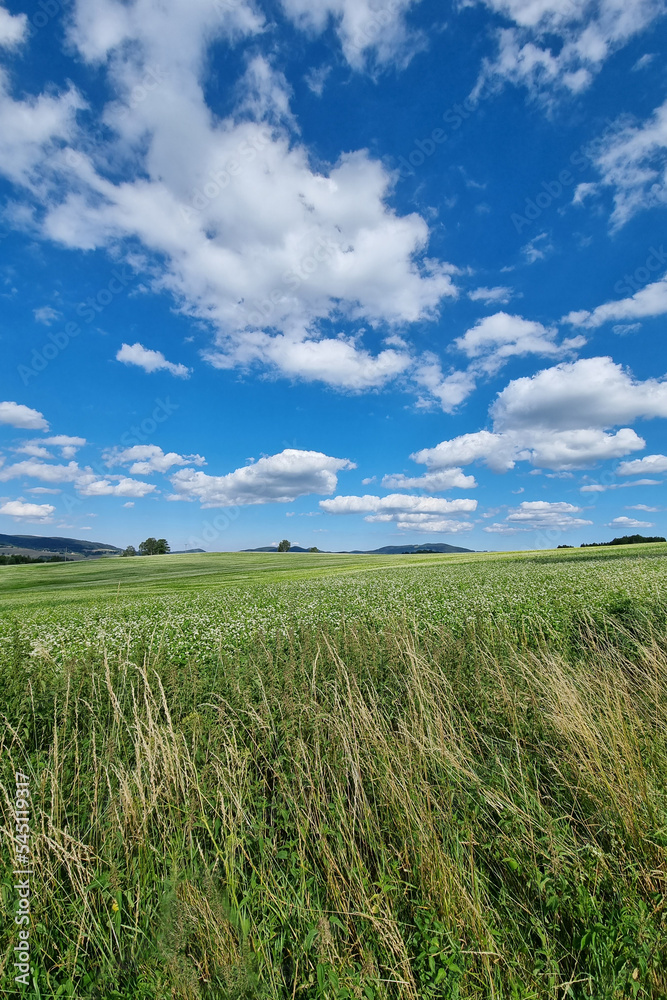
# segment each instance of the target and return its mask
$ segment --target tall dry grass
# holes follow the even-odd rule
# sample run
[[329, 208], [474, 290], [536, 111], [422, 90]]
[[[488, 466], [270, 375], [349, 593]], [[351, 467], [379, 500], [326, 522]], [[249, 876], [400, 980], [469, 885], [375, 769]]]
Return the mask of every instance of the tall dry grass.
[[[37, 986], [27, 995], [74, 997], [470, 998], [667, 997], [665, 867], [667, 840], [667, 651], [664, 635], [648, 621], [623, 623], [580, 620], [561, 642], [541, 622], [518, 623], [514, 631], [479, 622], [457, 639], [446, 633], [421, 638], [411, 627], [380, 635], [370, 629], [268, 639], [252, 656], [223, 663], [213, 676], [192, 662], [185, 673], [158, 656], [138, 662], [99, 655], [61, 667], [29, 656], [18, 640], [4, 658], [5, 724], [0, 743], [2, 825], [7, 845], [1, 886], [6, 913], [12, 907], [12, 772], [25, 769], [33, 778], [35, 863], [33, 933]], [[5, 994], [13, 996], [11, 923], [3, 927], [1, 976]]]

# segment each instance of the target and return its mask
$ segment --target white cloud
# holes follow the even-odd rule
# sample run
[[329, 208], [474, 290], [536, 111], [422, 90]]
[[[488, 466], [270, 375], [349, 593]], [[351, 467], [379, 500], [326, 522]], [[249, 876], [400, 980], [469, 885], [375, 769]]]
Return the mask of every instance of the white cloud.
[[54, 322], [62, 318], [62, 314], [50, 306], [44, 306], [34, 309], [33, 314], [36, 321], [44, 325], [49, 326]]
[[641, 459], [634, 460], [621, 463], [617, 469], [617, 474], [622, 476], [646, 473], [651, 474], [658, 474], [667, 472], [667, 456], [659, 454], [646, 456]]
[[645, 447], [645, 441], [631, 428], [625, 426], [611, 433], [610, 428], [638, 419], [667, 416], [667, 381], [652, 379], [641, 382], [607, 357], [597, 357], [559, 365], [511, 382], [498, 396], [489, 411], [495, 423], [493, 431], [484, 430], [459, 436], [413, 454], [412, 459], [436, 472], [481, 461], [497, 472], [503, 472], [513, 468], [518, 461], [530, 461], [533, 465], [559, 471], [589, 467], [605, 459], [619, 458]]
[[544, 232], [539, 234], [522, 247], [521, 250], [529, 265], [546, 258], [555, 249], [549, 238], [548, 233]]
[[42, 183], [44, 165], [54, 154], [60, 143], [73, 141], [77, 133], [76, 124], [76, 113], [85, 103], [74, 88], [58, 95], [50, 94], [18, 100], [11, 98], [9, 81], [6, 71], [0, 67], [0, 171], [17, 184], [26, 187], [36, 195], [48, 196], [48, 189]]
[[128, 501], [122, 505], [125, 509], [133, 508], [135, 505], [134, 501]]
[[577, 3], [560, 0], [482, 0], [487, 6], [513, 24], [497, 28], [498, 54], [494, 60], [486, 60], [476, 89], [478, 93], [485, 84], [500, 86], [505, 82], [526, 86], [532, 94], [558, 89], [575, 94], [586, 89], [609, 56], [646, 28], [666, 10], [663, 0], [583, 0]]
[[628, 505], [625, 509], [632, 510], [638, 510], [646, 512], [658, 512], [661, 508], [649, 506], [644, 504]]
[[155, 485], [121, 476], [118, 482], [113, 483], [106, 479], [95, 479], [91, 482], [80, 484], [78, 488], [81, 495], [88, 497], [106, 496], [129, 497], [142, 497], [157, 490]]
[[495, 523], [484, 528], [485, 532], [496, 533], [513, 533], [517, 531], [555, 530], [572, 530], [593, 524], [591, 520], [574, 516], [582, 512], [582, 508], [566, 502], [524, 501], [520, 506], [509, 511], [504, 523]]
[[[630, 297], [606, 303], [597, 307], [591, 311], [573, 311], [563, 318], [563, 321], [583, 328], [596, 328], [611, 320], [628, 320], [662, 315], [667, 313], [667, 274], [660, 279], [646, 286]], [[632, 324], [622, 331], [626, 333], [638, 328], [638, 325]], [[613, 332], [618, 332], [615, 327]]]
[[430, 408], [433, 404], [437, 400], [445, 413], [453, 413], [463, 401], [474, 391], [476, 384], [474, 374], [470, 371], [454, 371], [444, 376], [439, 360], [430, 353], [426, 353], [410, 373], [413, 381], [428, 392], [428, 397], [419, 397], [418, 405], [424, 408]]
[[512, 381], [500, 394], [490, 410], [498, 430], [540, 427], [549, 430], [566, 430], [582, 428], [607, 428], [641, 418], [667, 417], [667, 381], [655, 379], [639, 381], [608, 357], [596, 357], [569, 363], [562, 363], [531, 376]]
[[468, 292], [469, 299], [473, 301], [482, 301], [485, 305], [496, 304], [505, 304], [511, 300], [515, 293], [513, 288], [505, 286], [496, 286], [494, 287], [479, 287]]
[[0, 7], [0, 47], [9, 48], [14, 48], [23, 42], [27, 34], [28, 20], [26, 14], [21, 14], [14, 16], [9, 13], [4, 7]]
[[389, 3], [379, 3], [375, 0], [309, 0], [281, 0], [283, 9], [299, 28], [314, 34], [321, 34], [333, 23], [347, 61], [354, 69], [363, 70], [371, 63], [381, 67], [390, 64], [407, 65], [414, 53], [425, 46], [425, 40], [422, 34], [407, 28], [404, 15], [420, 0], [393, 0]]
[[[443, 300], [457, 295], [453, 280], [456, 268], [428, 257], [429, 225], [417, 214], [399, 215], [390, 205], [396, 177], [365, 149], [347, 152], [331, 165], [314, 164], [290, 117], [288, 85], [266, 58], [252, 57], [227, 118], [216, 118], [207, 105], [201, 83], [211, 43], [254, 35], [264, 30], [264, 18], [248, 3], [216, 4], [203, 0], [85, 0], [78, 0], [70, 27], [70, 39], [115, 95], [98, 116], [103, 129], [88, 135], [83, 120], [78, 132], [73, 116], [82, 103], [78, 95], [34, 100], [58, 104], [41, 133], [35, 123], [13, 139], [13, 152], [3, 169], [20, 186], [28, 186], [32, 229], [65, 248], [111, 250], [119, 260], [131, 245], [132, 260], [140, 267], [137, 243], [153, 263], [149, 270], [152, 289], [170, 294], [184, 313], [204, 321], [212, 330], [215, 345], [205, 355], [216, 367], [263, 367], [287, 376], [321, 380], [340, 388], [369, 389], [406, 374], [413, 361], [408, 351], [377, 350], [378, 328], [410, 324], [436, 316]], [[331, 15], [351, 57], [353, 41], [365, 38], [366, 14], [381, 23], [359, 58], [372, 54], [374, 64], [392, 61], [408, 36], [403, 17], [411, 2], [402, 0], [372, 12], [369, 3], [344, 0], [315, 5], [292, 2], [291, 16], [315, 30], [323, 29]], [[161, 365], [161, 360], [128, 345], [126, 361]], [[359, 336], [342, 340], [334, 334], [337, 322], [355, 323]], [[22, 121], [31, 111], [8, 99], [13, 115]], [[126, 179], [116, 182], [108, 164], [123, 163]], [[184, 366], [176, 365], [173, 374], [186, 375]]]
[[413, 496], [404, 494], [393, 494], [383, 497], [371, 495], [357, 496], [338, 496], [329, 500], [320, 501], [319, 506], [326, 513], [334, 515], [365, 514], [364, 520], [369, 523], [394, 524], [399, 531], [407, 531], [427, 533], [459, 533], [472, 530], [473, 524], [468, 521], [449, 517], [443, 515], [460, 513], [467, 514], [477, 509], [477, 501], [469, 499], [446, 500], [441, 498]]
[[165, 370], [178, 377], [188, 378], [191, 370], [182, 364], [177, 364], [167, 361], [162, 352], [148, 349], [138, 342], [132, 345], [124, 343], [116, 355], [116, 360], [131, 365], [135, 365], [150, 373], [160, 370]]
[[51, 515], [55, 512], [55, 507], [49, 504], [39, 504], [27, 503], [20, 500], [9, 501], [0, 506], [0, 513], [14, 518], [17, 520], [25, 520], [34, 521], [38, 523], [48, 523], [51, 519]]
[[667, 173], [665, 167], [665, 156], [667, 149], [667, 99], [641, 124], [620, 125], [609, 134], [594, 144], [593, 162], [601, 177], [601, 185], [613, 190], [614, 208], [611, 218], [612, 229], [618, 229], [639, 211], [667, 204]]
[[646, 528], [655, 527], [654, 523], [645, 521], [641, 521], [636, 519], [625, 516], [620, 516], [615, 518], [608, 524], [605, 526], [612, 528], [620, 528], [629, 529]]
[[125, 449], [112, 449], [103, 453], [103, 458], [108, 466], [119, 465], [129, 465], [131, 475], [146, 475], [156, 472], [164, 473], [174, 466], [194, 465], [199, 466], [206, 464], [205, 458], [197, 454], [182, 456], [174, 452], [166, 453], [157, 445], [136, 445]]
[[596, 483], [586, 484], [580, 488], [580, 492], [603, 493], [612, 490], [623, 488], [633, 488], [639, 486], [651, 486], [662, 485], [662, 480], [641, 479], [623, 483], [602, 484]]
[[211, 476], [193, 469], [184, 469], [174, 474], [170, 480], [176, 492], [174, 499], [198, 499], [203, 507], [222, 507], [238, 505], [251, 505], [280, 502], [290, 502], [301, 496], [312, 494], [330, 494], [336, 489], [338, 472], [357, 467], [350, 460], [331, 457], [319, 452], [287, 449], [279, 454], [263, 458], [224, 476]]
[[62, 435], [55, 435], [42, 440], [43, 443], [50, 446], [59, 448], [63, 459], [72, 459], [78, 450], [86, 445], [86, 439], [78, 436]]
[[556, 340], [558, 332], [556, 327], [545, 327], [541, 323], [525, 319], [520, 316], [499, 312], [481, 319], [461, 337], [455, 339], [456, 346], [470, 358], [481, 359], [480, 366], [486, 372], [491, 373], [496, 372], [509, 357], [533, 354], [559, 356], [569, 353], [585, 344], [585, 338], [578, 337], [565, 340], [559, 345]]
[[27, 492], [32, 494], [39, 495], [43, 495], [48, 494], [53, 495], [57, 495], [61, 494], [62, 490], [55, 488], [38, 487], [28, 488]]
[[35, 458], [48, 460], [54, 458], [54, 457], [43, 444], [37, 441], [30, 441], [12, 450], [19, 454], [25, 454]]
[[7, 481], [18, 477], [35, 478], [45, 482], [55, 483], [76, 482], [86, 475], [76, 462], [70, 462], [66, 465], [51, 465], [37, 459], [20, 461], [12, 465], [3, 467], [0, 471], [0, 481]]
[[41, 430], [48, 430], [48, 423], [40, 412], [36, 410], [15, 402], [4, 401], [0, 403], [0, 424], [6, 424], [20, 429]]
[[[407, 489], [420, 489], [437, 492], [453, 489], [468, 489], [478, 487], [474, 476], [464, 474], [461, 468], [454, 467], [438, 472], [427, 473], [418, 477], [409, 477], [402, 474], [395, 474], [385, 475], [382, 480], [382, 486], [386, 488]], [[363, 485], [373, 480], [362, 481]]]
[[338, 496], [332, 499], [319, 502], [319, 506], [327, 513], [336, 515], [362, 513], [395, 515], [399, 514], [403, 517], [409, 514], [447, 514], [457, 512], [471, 512], [477, 509], [477, 501], [472, 499], [448, 499], [400, 494], [392, 494], [385, 497], [371, 495], [357, 496]]

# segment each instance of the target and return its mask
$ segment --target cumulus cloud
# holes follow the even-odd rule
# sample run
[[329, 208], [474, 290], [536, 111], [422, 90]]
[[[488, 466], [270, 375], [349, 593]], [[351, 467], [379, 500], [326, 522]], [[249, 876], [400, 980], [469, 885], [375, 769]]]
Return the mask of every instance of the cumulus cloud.
[[318, 502], [321, 509], [330, 514], [380, 513], [392, 515], [398, 513], [402, 515], [413, 514], [447, 514], [455, 512], [471, 512], [477, 509], [477, 500], [459, 498], [451, 500], [433, 497], [414, 496], [403, 494], [392, 494], [385, 497], [371, 495], [357, 496], [338, 496], [332, 499]]
[[[626, 320], [658, 316], [667, 313], [667, 274], [660, 279], [646, 286], [630, 297], [602, 304], [591, 311], [583, 310], [570, 312], [562, 321], [583, 328], [597, 328], [609, 321]], [[615, 327], [613, 332], [625, 334], [639, 329], [639, 324], [631, 324]]]
[[189, 378], [191, 370], [182, 364], [177, 364], [167, 361], [162, 352], [148, 349], [138, 342], [132, 345], [123, 343], [116, 355], [117, 360], [129, 365], [135, 365], [150, 373], [161, 370], [165, 370], [178, 377]]
[[645, 521], [641, 521], [636, 519], [625, 516], [620, 516], [615, 518], [605, 526], [612, 528], [633, 529], [655, 527], [654, 523]]
[[72, 459], [78, 450], [86, 445], [86, 439], [78, 436], [62, 435], [56, 435], [43, 439], [43, 444], [60, 449], [62, 458], [67, 459]]
[[667, 381], [656, 379], [640, 381], [606, 356], [559, 364], [535, 375], [511, 381], [490, 407], [494, 430], [483, 430], [444, 441], [432, 448], [423, 449], [410, 456], [418, 463], [426, 465], [431, 473], [482, 461], [497, 473], [513, 469], [518, 461], [530, 461], [533, 465], [559, 471], [589, 467], [606, 459], [620, 458], [645, 447], [645, 441], [629, 426], [612, 431], [615, 426], [638, 419], [667, 416]]
[[500, 394], [490, 410], [498, 430], [539, 427], [551, 430], [568, 430], [578, 428], [605, 428], [642, 418], [667, 417], [667, 381], [657, 379], [637, 380], [609, 357], [596, 357], [569, 363], [563, 363], [531, 376], [512, 381]]
[[335, 515], [364, 514], [364, 520], [369, 523], [390, 523], [395, 525], [399, 531], [415, 531], [425, 533], [458, 533], [472, 530], [473, 524], [466, 520], [458, 520], [445, 515], [460, 513], [467, 514], [477, 509], [477, 501], [469, 499], [446, 500], [441, 498], [413, 496], [404, 494], [392, 494], [385, 497], [371, 495], [357, 496], [338, 496], [330, 500], [320, 501], [319, 507], [326, 513]]
[[653, 454], [637, 460], [622, 462], [617, 469], [617, 473], [621, 476], [643, 474], [641, 473], [656, 474], [667, 472], [667, 456], [659, 454]]
[[5, 424], [16, 428], [34, 430], [48, 430], [49, 425], [42, 414], [38, 411], [22, 404], [18, 404], [15, 402], [5, 401], [0, 403], [0, 424]]
[[35, 478], [45, 482], [56, 483], [75, 482], [81, 479], [85, 474], [75, 461], [70, 462], [66, 465], [56, 465], [48, 464], [38, 459], [26, 460], [3, 467], [0, 471], [0, 481], [7, 481], [11, 479], [22, 477], [29, 478]]
[[38, 459], [22, 461], [0, 469], [0, 481], [7, 481], [17, 478], [31, 478], [52, 484], [72, 483], [77, 492], [88, 497], [111, 495], [131, 497], [140, 497], [156, 490], [154, 485], [122, 476], [111, 476], [106, 479], [101, 478], [89, 468], [82, 469], [77, 462], [71, 461], [66, 465], [49, 464]]
[[479, 93], [485, 85], [498, 86], [508, 83], [525, 86], [532, 95], [559, 90], [576, 94], [586, 89], [609, 56], [623, 46], [635, 35], [644, 30], [666, 10], [663, 0], [582, 0], [578, 3], [565, 3], [561, 0], [483, 0], [486, 6], [503, 17], [506, 23], [498, 28], [496, 34], [498, 52], [494, 59], [486, 60], [475, 91]]
[[204, 508], [291, 502], [301, 496], [312, 494], [330, 494], [336, 489], [338, 472], [357, 467], [350, 460], [331, 457], [319, 452], [287, 449], [279, 454], [262, 458], [223, 476], [212, 476], [193, 469], [182, 469], [170, 478], [175, 494], [172, 499], [199, 500]]
[[79, 483], [79, 491], [82, 496], [89, 497], [107, 496], [128, 497], [136, 497], [140, 498], [157, 490], [155, 485], [125, 477], [121, 477], [115, 484], [106, 479], [93, 479], [93, 482]]
[[520, 506], [509, 511], [504, 522], [499, 522], [486, 526], [483, 530], [490, 533], [514, 533], [518, 531], [555, 530], [572, 530], [591, 525], [593, 521], [575, 516], [582, 512], [582, 508], [566, 502], [524, 501]]
[[[448, 468], [440, 472], [434, 472], [415, 477], [410, 477], [403, 474], [393, 474], [385, 475], [382, 480], [382, 486], [386, 488], [405, 489], [419, 489], [436, 492], [441, 492], [452, 489], [469, 489], [478, 487], [474, 476], [464, 474], [462, 468]], [[369, 483], [373, 480], [364, 480], [363, 484]]]
[[[330, 165], [314, 164], [291, 118], [289, 86], [266, 57], [252, 56], [227, 118], [216, 118], [207, 105], [201, 82], [210, 46], [218, 40], [233, 42], [262, 33], [265, 19], [251, 3], [218, 4], [180, 0], [78, 0], [69, 27], [69, 40], [115, 94], [98, 116], [104, 128], [91, 136], [75, 118], [84, 101], [75, 91], [17, 102], [6, 94], [7, 114], [27, 128], [0, 129], [0, 169], [27, 193], [32, 230], [67, 248], [130, 253], [135, 266], [150, 259], [149, 279], [154, 291], [170, 294], [180, 310], [210, 326], [213, 343], [204, 356], [219, 368], [267, 368], [290, 378], [317, 379], [342, 389], [371, 389], [406, 375], [414, 360], [409, 350], [378, 350], [379, 328], [404, 326], [435, 317], [444, 301], [457, 295], [454, 266], [428, 256], [429, 225], [418, 213], [401, 215], [390, 206], [396, 176], [364, 149], [346, 152]], [[351, 60], [355, 43], [361, 46], [359, 58], [377, 65], [401, 58], [413, 42], [404, 20], [410, 0], [376, 11], [369, 1], [333, 0], [317, 5], [285, 0], [288, 16], [311, 32], [333, 23]], [[185, 377], [187, 369], [135, 345], [125, 345], [121, 360]], [[123, 162], [124, 180], [116, 182], [108, 164]], [[344, 322], [355, 325], [355, 337], [337, 337]], [[12, 152], [2, 159], [2, 142], [11, 136]]]
[[492, 373], [498, 370], [509, 357], [532, 354], [558, 356], [569, 353], [585, 344], [585, 338], [581, 337], [567, 339], [557, 344], [558, 331], [556, 327], [545, 327], [539, 322], [527, 320], [520, 316], [499, 312], [495, 314], [481, 319], [461, 337], [455, 340], [456, 346], [470, 358], [479, 359], [479, 367], [488, 373]]
[[0, 506], [0, 513], [12, 517], [17, 521], [26, 520], [41, 523], [49, 523], [56, 508], [49, 504], [35, 504], [26, 502], [19, 500], [14, 500], [6, 502]]
[[110, 467], [116, 465], [129, 465], [131, 475], [146, 475], [156, 472], [164, 473], [174, 466], [194, 465], [199, 466], [206, 464], [205, 458], [197, 454], [183, 456], [174, 452], [164, 453], [161, 447], [154, 445], [137, 445], [124, 449], [113, 448], [103, 453], [103, 458]]

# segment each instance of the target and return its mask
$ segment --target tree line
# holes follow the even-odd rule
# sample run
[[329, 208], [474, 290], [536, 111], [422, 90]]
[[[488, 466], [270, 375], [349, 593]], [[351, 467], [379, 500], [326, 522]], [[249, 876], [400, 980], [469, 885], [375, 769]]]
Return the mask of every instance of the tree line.
[[153, 537], [152, 536], [140, 543], [138, 551], [134, 546], [130, 545], [121, 553], [122, 557], [146, 556], [164, 554], [168, 554], [170, 551], [169, 543], [163, 538], [157, 539]]

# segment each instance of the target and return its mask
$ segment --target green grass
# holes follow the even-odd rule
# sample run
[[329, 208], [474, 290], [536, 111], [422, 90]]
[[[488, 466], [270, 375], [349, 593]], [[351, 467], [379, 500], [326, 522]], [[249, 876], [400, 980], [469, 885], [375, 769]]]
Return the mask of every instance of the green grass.
[[[36, 997], [237, 1000], [254, 997], [312, 1000], [359, 998], [655, 998], [667, 996], [667, 544], [613, 549], [481, 555], [373, 557], [223, 554], [2, 568], [0, 575], [0, 669], [5, 721], [0, 743], [0, 810], [5, 836], [11, 828], [12, 773], [21, 767], [33, 778], [35, 867], [32, 937]], [[0, 934], [0, 982], [7, 996], [20, 996], [11, 980], [12, 924], [7, 918]], [[11, 846], [6, 842], [0, 885], [6, 915], [14, 905]]]

